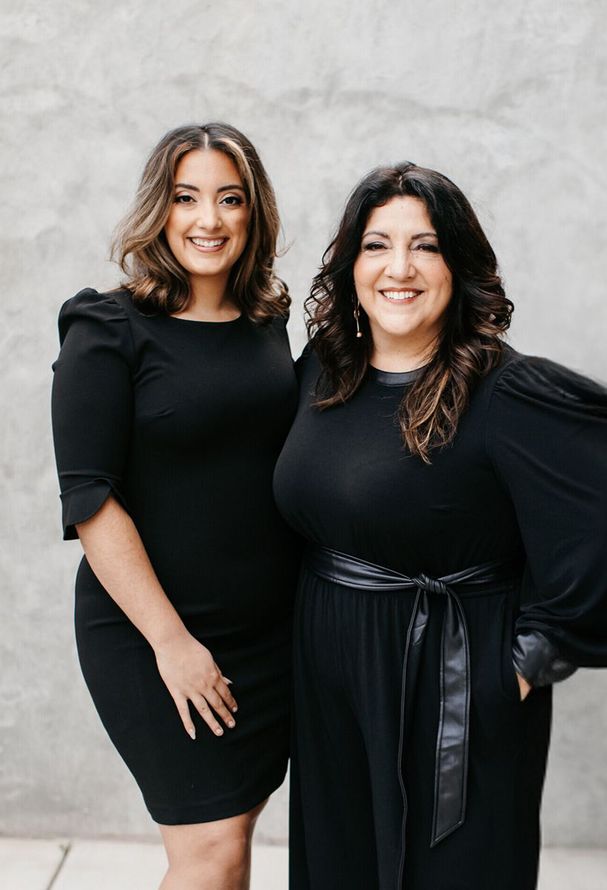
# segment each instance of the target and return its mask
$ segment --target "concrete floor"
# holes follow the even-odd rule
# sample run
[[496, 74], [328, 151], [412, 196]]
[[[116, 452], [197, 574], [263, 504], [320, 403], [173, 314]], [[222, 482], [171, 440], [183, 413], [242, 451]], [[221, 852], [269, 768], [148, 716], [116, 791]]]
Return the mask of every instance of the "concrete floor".
[[[155, 890], [164, 871], [165, 859], [160, 844], [94, 840], [31, 840], [2, 838], [0, 842], [0, 887], [4, 890]], [[543, 851], [539, 890], [607, 890], [607, 850], [550, 848]], [[251, 890], [287, 890], [287, 852], [285, 848], [255, 845]]]

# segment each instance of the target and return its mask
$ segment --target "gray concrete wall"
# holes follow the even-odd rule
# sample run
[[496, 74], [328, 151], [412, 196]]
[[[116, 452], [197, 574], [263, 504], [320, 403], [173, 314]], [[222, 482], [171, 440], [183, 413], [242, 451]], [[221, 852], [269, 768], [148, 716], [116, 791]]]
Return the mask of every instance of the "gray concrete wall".
[[[547, 355], [606, 379], [604, 252], [607, 225], [604, 116], [607, 88], [604, 41], [607, 11], [601, 0], [580, 2], [471, 0], [462, 3], [335, 0], [260, 2], [166, 0], [2, 2], [1, 242], [3, 324], [0, 381], [2, 403], [1, 512], [0, 833], [143, 835], [153, 831], [137, 792], [102, 731], [78, 672], [71, 626], [73, 576], [79, 544], [60, 544], [58, 501], [48, 422], [49, 367], [57, 352], [56, 313], [62, 301], [87, 284], [102, 289], [116, 282], [116, 272], [106, 261], [110, 232], [131, 198], [146, 153], [166, 129], [185, 122], [226, 119], [245, 131], [257, 143], [279, 196], [289, 250], [279, 265], [296, 298], [290, 328], [295, 353], [304, 344], [301, 304], [347, 194], [360, 175], [376, 163], [407, 158], [449, 174], [471, 198], [497, 250], [516, 311], [511, 340], [521, 350]], [[555, 728], [544, 814], [545, 841], [557, 844], [603, 844], [607, 835], [607, 675], [584, 671], [557, 690]], [[286, 835], [284, 788], [265, 815], [261, 831], [277, 842]]]

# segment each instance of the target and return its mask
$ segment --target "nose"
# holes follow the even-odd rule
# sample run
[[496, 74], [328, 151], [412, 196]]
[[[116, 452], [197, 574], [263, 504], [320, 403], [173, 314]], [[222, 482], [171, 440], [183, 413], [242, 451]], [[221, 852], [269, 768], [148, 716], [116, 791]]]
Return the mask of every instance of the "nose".
[[209, 231], [218, 227], [221, 223], [217, 205], [212, 199], [208, 201], [200, 201], [197, 210], [196, 223], [200, 229]]
[[402, 249], [395, 249], [390, 258], [389, 264], [386, 269], [386, 274], [391, 278], [397, 281], [403, 281], [411, 277], [414, 272], [413, 258], [410, 252], [406, 247]]

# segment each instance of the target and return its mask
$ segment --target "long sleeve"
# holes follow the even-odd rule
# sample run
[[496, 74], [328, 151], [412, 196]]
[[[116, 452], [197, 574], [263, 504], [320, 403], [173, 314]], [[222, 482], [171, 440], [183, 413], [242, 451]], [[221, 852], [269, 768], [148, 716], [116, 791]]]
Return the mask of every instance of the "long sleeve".
[[93, 516], [111, 493], [126, 508], [123, 484], [123, 477], [128, 451], [132, 412], [132, 382], [133, 349], [128, 319], [124, 310], [110, 295], [101, 295], [87, 288], [65, 303], [59, 315], [60, 354], [53, 367], [52, 411], [53, 433], [63, 512], [64, 540], [77, 538], [75, 525]]
[[599, 385], [549, 360], [519, 356], [506, 366], [495, 385], [488, 416], [488, 447], [496, 472], [512, 499], [527, 559], [520, 614], [515, 629], [513, 656], [516, 669], [533, 685], [545, 685], [567, 677], [578, 667], [607, 666], [607, 392]]

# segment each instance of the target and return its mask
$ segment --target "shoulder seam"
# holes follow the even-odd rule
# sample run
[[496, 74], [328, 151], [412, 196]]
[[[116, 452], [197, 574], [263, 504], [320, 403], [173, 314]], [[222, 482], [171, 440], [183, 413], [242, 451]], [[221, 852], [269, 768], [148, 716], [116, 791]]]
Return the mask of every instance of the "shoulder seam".
[[131, 371], [135, 370], [137, 350], [136, 350], [133, 332], [129, 313], [122, 304], [112, 295], [125, 290], [123, 288], [112, 292], [107, 292], [105, 295], [111, 299], [121, 310], [124, 314], [126, 320], [129, 333], [129, 341], [130, 339], [132, 353], [131, 358]]

